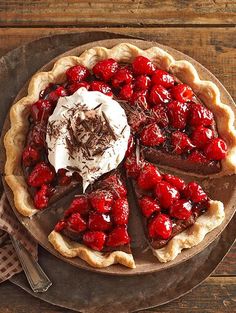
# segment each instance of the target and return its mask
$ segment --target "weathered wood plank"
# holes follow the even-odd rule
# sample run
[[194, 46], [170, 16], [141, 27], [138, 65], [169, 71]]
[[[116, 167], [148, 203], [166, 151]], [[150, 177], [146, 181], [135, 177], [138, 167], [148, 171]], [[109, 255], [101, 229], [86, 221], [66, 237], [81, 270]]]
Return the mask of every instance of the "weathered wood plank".
[[53, 1], [55, 0], [22, 1], [8, 0], [0, 0], [0, 25], [5, 26], [22, 25], [26, 26], [37, 25], [47, 25], [94, 26], [135, 25], [164, 25], [169, 24], [176, 25], [189, 24], [193, 25], [198, 24], [210, 24], [215, 25], [224, 24], [234, 24], [236, 21], [236, 2], [233, 0], [193, 0], [189, 1], [183, 0], [168, 0], [164, 1], [146, 0], [104, 0], [100, 1], [94, 0], [87, 1], [83, 0], [78, 1], [74, 0], [67, 1], [61, 0]]
[[[140, 313], [156, 312], [167, 313], [173, 312], [189, 313], [189, 312], [196, 313], [235, 312], [236, 310], [236, 277], [213, 277], [208, 279], [201, 285], [185, 296], [161, 307], [147, 310], [140, 311]], [[7, 282], [0, 286], [0, 305], [2, 313], [36, 313], [40, 312], [49, 313], [68, 313], [72, 311], [56, 307], [34, 298], [17, 287]]]
[[[236, 99], [236, 89], [235, 82], [236, 78], [235, 55], [235, 29], [231, 28], [201, 28], [132, 28], [104, 28], [101, 30], [106, 30], [138, 36], [146, 36], [150, 41], [158, 38], [158, 42], [175, 48], [191, 56], [209, 69], [209, 70], [216, 75], [229, 91], [234, 99]], [[72, 28], [67, 29], [37, 28], [4, 28], [0, 30], [0, 56], [4, 54], [8, 51], [20, 45], [40, 37], [54, 34], [70, 32], [80, 32], [93, 30], [97, 30], [97, 28], [80, 28], [76, 29]]]
[[235, 243], [224, 259], [219, 265], [215, 271], [213, 275], [215, 276], [220, 275], [235, 275], [236, 277], [236, 243]]

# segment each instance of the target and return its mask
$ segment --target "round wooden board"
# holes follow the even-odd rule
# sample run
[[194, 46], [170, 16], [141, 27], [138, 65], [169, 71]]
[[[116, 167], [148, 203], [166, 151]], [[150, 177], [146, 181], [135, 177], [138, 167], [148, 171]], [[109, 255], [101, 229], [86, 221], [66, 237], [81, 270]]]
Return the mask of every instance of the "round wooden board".
[[[119, 265], [114, 265], [107, 268], [100, 269], [92, 268], [79, 258], [69, 259], [63, 257], [55, 251], [48, 241], [47, 237], [61, 214], [62, 211], [71, 196], [71, 195], [57, 203], [57, 207], [53, 207], [46, 210], [30, 219], [20, 216], [14, 207], [12, 193], [8, 186], [4, 183], [5, 189], [12, 207], [20, 221], [28, 230], [31, 234], [44, 248], [64, 261], [80, 268], [105, 274], [120, 275], [134, 275], [151, 273], [165, 270], [183, 263], [202, 251], [218, 237], [227, 225], [235, 212], [234, 204], [236, 199], [235, 176], [231, 176], [218, 179], [210, 180], [205, 179], [200, 181], [208, 192], [212, 199], [220, 200], [225, 204], [226, 217], [223, 223], [216, 229], [206, 236], [202, 243], [191, 249], [185, 250], [172, 262], [164, 263], [159, 263], [149, 250], [146, 249], [147, 245], [144, 236], [138, 212], [131, 199], [132, 209], [130, 231], [132, 239], [132, 249], [136, 264], [136, 268], [131, 270]], [[233, 100], [225, 89], [215, 77], [206, 68], [187, 56], [171, 48], [163, 46], [153, 42], [131, 39], [113, 39], [93, 42], [80, 46], [69, 51], [53, 60], [38, 71], [45, 71], [51, 69], [56, 59], [66, 55], [79, 55], [85, 50], [95, 46], [104, 46], [109, 48], [120, 42], [130, 42], [144, 49], [148, 48], [154, 45], [158, 46], [168, 51], [177, 59], [187, 59], [195, 66], [202, 79], [210, 80], [216, 83], [221, 91], [222, 100], [229, 105], [235, 110], [235, 106]], [[27, 83], [18, 94], [15, 101], [21, 98], [26, 94], [27, 88]], [[9, 127], [9, 121], [7, 117], [4, 126], [3, 135]], [[2, 164], [5, 164], [3, 159]]]

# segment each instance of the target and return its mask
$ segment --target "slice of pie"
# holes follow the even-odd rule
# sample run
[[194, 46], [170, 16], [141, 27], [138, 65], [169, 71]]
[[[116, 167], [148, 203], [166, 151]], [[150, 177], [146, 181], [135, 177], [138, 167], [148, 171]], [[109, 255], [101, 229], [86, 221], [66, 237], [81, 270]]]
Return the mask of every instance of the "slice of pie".
[[129, 206], [127, 198], [127, 192], [125, 184], [118, 171], [110, 173], [106, 176], [101, 178], [98, 182], [93, 185], [93, 190], [87, 193], [80, 195], [74, 197], [69, 207], [64, 213], [64, 217], [56, 225], [54, 229], [49, 236], [49, 240], [57, 251], [66, 257], [80, 257], [93, 267], [105, 267], [115, 263], [119, 263], [131, 268], [135, 267], [134, 261], [130, 247], [130, 237], [128, 233]]
[[173, 260], [183, 249], [190, 248], [200, 243], [208, 233], [218, 226], [223, 222], [225, 216], [223, 203], [219, 201], [215, 201], [210, 199], [199, 184], [194, 181], [187, 183], [181, 178], [171, 174], [166, 174], [162, 172], [153, 164], [143, 160], [135, 160], [137, 157], [132, 155], [127, 158], [125, 165], [128, 177], [132, 178], [133, 188], [137, 198], [137, 203], [140, 209], [142, 216], [145, 233], [153, 253], [160, 262], [167, 262]]

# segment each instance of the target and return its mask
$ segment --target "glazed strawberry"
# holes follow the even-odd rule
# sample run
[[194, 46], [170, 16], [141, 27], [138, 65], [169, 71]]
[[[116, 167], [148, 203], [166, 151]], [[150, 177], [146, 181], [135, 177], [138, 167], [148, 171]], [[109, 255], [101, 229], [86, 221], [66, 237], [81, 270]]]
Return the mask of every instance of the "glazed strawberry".
[[152, 105], [166, 104], [166, 103], [170, 102], [171, 98], [169, 91], [162, 86], [160, 85], [154, 85], [151, 90], [150, 93], [149, 97], [149, 101], [150, 101]]
[[167, 215], [163, 214], [159, 214], [153, 218], [148, 225], [148, 230], [149, 236], [153, 239], [161, 238], [166, 240], [170, 238], [172, 231], [172, 223], [170, 219]]
[[162, 177], [160, 173], [156, 167], [154, 165], [150, 164], [145, 164], [140, 173], [137, 180], [137, 185], [138, 183], [139, 188], [144, 189], [150, 189], [154, 187], [155, 187], [156, 184], [162, 180]]
[[177, 85], [172, 87], [171, 90], [171, 94], [174, 99], [180, 102], [186, 102], [192, 99], [193, 95], [193, 91], [192, 91], [191, 87], [185, 84], [179, 84]]
[[184, 195], [185, 193], [186, 198], [194, 202], [199, 203], [197, 202], [202, 202], [207, 200], [207, 196], [205, 192], [203, 191], [202, 187], [195, 182], [190, 182], [186, 187], [184, 190]]
[[64, 186], [68, 185], [70, 184], [72, 180], [72, 176], [70, 175], [68, 175], [68, 171], [65, 169], [59, 169], [57, 173], [58, 175], [58, 181], [59, 185]]
[[160, 203], [161, 207], [165, 208], [163, 209], [168, 209], [174, 202], [180, 198], [180, 195], [177, 189], [178, 188], [176, 188], [167, 182], [166, 181], [162, 181], [158, 183], [155, 188], [155, 193]]
[[196, 150], [192, 152], [188, 155], [188, 160], [189, 160], [195, 163], [207, 163], [209, 162], [204, 154], [199, 151]]
[[156, 70], [152, 76], [151, 81], [153, 85], [160, 85], [167, 89], [172, 87], [173, 86], [174, 86], [175, 81], [173, 76], [167, 72], [159, 69], [157, 70]]
[[111, 219], [109, 215], [97, 213], [98, 212], [92, 212], [89, 214], [88, 227], [90, 230], [99, 231], [106, 231], [110, 229], [111, 229], [112, 225]]
[[33, 145], [36, 149], [41, 149], [45, 147], [46, 131], [46, 125], [41, 124], [37, 124], [33, 126], [28, 138], [29, 138], [29, 143]]
[[132, 98], [133, 92], [133, 88], [132, 84], [127, 84], [125, 85], [124, 85], [121, 89], [119, 93], [119, 98], [122, 100], [130, 100]]
[[153, 63], [147, 58], [143, 56], [137, 56], [133, 61], [132, 65], [135, 75], [152, 75], [155, 71], [155, 67]]
[[112, 97], [113, 95], [113, 94], [110, 87], [105, 83], [100, 81], [94, 81], [92, 82], [91, 82], [90, 86], [90, 90], [94, 91], [98, 91], [108, 96]]
[[82, 87], [86, 88], [88, 91], [90, 87], [90, 84], [87, 82], [75, 82], [71, 84], [67, 87], [68, 94], [71, 95], [75, 93], [76, 91]]
[[139, 200], [139, 204], [143, 215], [148, 218], [155, 212], [160, 212], [161, 209], [156, 200], [149, 196], [144, 196]]
[[[132, 113], [128, 114], [128, 123], [131, 128], [132, 131], [137, 132], [141, 129], [143, 125], [145, 125], [148, 120], [148, 117], [143, 110], [139, 107], [137, 111], [135, 107]], [[144, 104], [145, 106], [145, 103]], [[147, 106], [147, 103], [146, 104]]]
[[105, 243], [106, 237], [105, 233], [101, 231], [88, 231], [83, 234], [83, 240], [84, 244], [93, 249], [93, 250], [100, 251], [103, 249]]
[[129, 177], [136, 178], [139, 176], [140, 171], [142, 167], [142, 162], [137, 160], [135, 153], [127, 158], [126, 159], [124, 164], [126, 171], [126, 172]]
[[107, 191], [103, 190], [96, 190], [89, 195], [89, 199], [92, 206], [97, 212], [102, 213], [106, 213], [110, 211], [113, 201], [113, 197], [111, 193]]
[[134, 140], [133, 134], [132, 136], [131, 134], [128, 141], [128, 145], [127, 150], [125, 156], [127, 157], [131, 155], [133, 153], [135, 145]]
[[47, 97], [47, 99], [51, 102], [55, 104], [58, 100], [60, 97], [64, 97], [67, 96], [67, 92], [65, 88], [62, 86], [57, 87], [55, 90], [54, 90], [49, 93]]
[[223, 140], [219, 138], [216, 138], [212, 140], [211, 141], [205, 148], [204, 151], [206, 156], [208, 160], [221, 160], [225, 158], [227, 154], [227, 144]]
[[169, 119], [167, 113], [166, 106], [164, 105], [159, 104], [159, 105], [154, 106], [151, 111], [151, 116], [160, 127], [167, 127], [169, 124]]
[[54, 170], [49, 165], [44, 162], [40, 162], [34, 167], [30, 174], [28, 178], [28, 184], [33, 187], [39, 187], [43, 185], [43, 184], [47, 184], [53, 181], [55, 174]]
[[141, 107], [143, 109], [147, 109], [149, 107], [147, 101], [147, 91], [145, 90], [141, 90], [143, 91], [137, 91], [133, 92], [132, 96], [130, 100], [130, 103], [131, 105]]
[[212, 112], [202, 105], [198, 103], [192, 103], [191, 106], [190, 110], [190, 114], [191, 118], [189, 122], [191, 126], [209, 126], [213, 124], [214, 122], [214, 118]]
[[184, 180], [174, 175], [170, 174], [165, 174], [163, 178], [166, 181], [176, 188], [179, 192], [182, 192], [183, 191], [185, 187], [185, 183]]
[[40, 154], [38, 150], [30, 146], [27, 146], [23, 151], [22, 155], [22, 159], [24, 166], [28, 167], [33, 165], [37, 163], [38, 162], [40, 158]]
[[41, 210], [47, 207], [48, 206], [50, 190], [49, 191], [50, 187], [48, 185], [44, 184], [42, 184], [41, 188], [37, 191], [36, 192], [34, 196], [34, 204], [37, 209]]
[[118, 175], [114, 174], [115, 175], [110, 175], [102, 181], [101, 186], [101, 188], [108, 189], [112, 194], [114, 199], [122, 198], [126, 196], [127, 195], [127, 191], [124, 184]]
[[60, 232], [64, 229], [66, 228], [67, 224], [65, 220], [61, 220], [55, 225], [54, 229], [56, 232]]
[[127, 200], [123, 198], [114, 201], [112, 209], [112, 213], [114, 222], [116, 225], [126, 225], [128, 222], [129, 210], [129, 206]]
[[201, 126], [196, 127], [193, 131], [191, 138], [194, 145], [198, 148], [202, 148], [208, 144], [214, 137], [214, 132], [209, 128], [203, 127], [205, 126], [199, 125]]
[[52, 114], [54, 107], [54, 106], [50, 101], [41, 99], [31, 105], [30, 112], [32, 117], [35, 122], [46, 121], [47, 121], [48, 117]]
[[176, 101], [172, 101], [172, 102], [168, 104], [168, 115], [170, 123], [171, 126], [176, 129], [182, 130], [186, 127], [188, 115], [189, 108], [187, 104]]
[[123, 68], [118, 69], [114, 75], [113, 76], [111, 81], [112, 85], [114, 88], [118, 88], [124, 85], [128, 84], [132, 82], [133, 78], [132, 72], [127, 68], [123, 67]]
[[172, 133], [171, 140], [172, 145], [174, 149], [173, 150], [174, 153], [179, 154], [180, 154], [191, 151], [195, 147], [188, 136], [186, 134], [179, 131], [175, 131], [177, 132]]
[[87, 227], [86, 222], [81, 216], [80, 213], [76, 212], [76, 213], [71, 214], [67, 220], [67, 224], [68, 228], [73, 230], [77, 232], [81, 232], [85, 231]]
[[108, 236], [106, 244], [109, 247], [113, 247], [122, 246], [127, 244], [130, 242], [130, 238], [128, 234], [127, 229], [125, 226], [118, 226], [114, 228]]
[[192, 206], [190, 202], [186, 200], [182, 199], [178, 199], [180, 200], [175, 201], [173, 205], [171, 206], [169, 211], [171, 216], [175, 218], [183, 220], [187, 220], [192, 214]]
[[70, 67], [66, 72], [67, 80], [70, 82], [80, 82], [87, 79], [89, 77], [90, 73], [88, 69], [84, 66], [80, 65], [75, 65], [77, 66]]
[[96, 64], [93, 68], [93, 72], [97, 78], [102, 80], [105, 81], [109, 81], [116, 72], [118, 69], [118, 64], [116, 60], [109, 58], [111, 59], [102, 60], [97, 63]]
[[144, 127], [140, 135], [140, 139], [142, 143], [143, 144], [147, 146], [156, 146], [161, 144], [165, 141], [165, 137], [162, 133], [159, 127], [156, 123], [152, 123]]
[[75, 212], [82, 214], [80, 215], [84, 215], [88, 213], [89, 211], [89, 204], [87, 196], [83, 195], [79, 195], [74, 198], [69, 207], [65, 212], [64, 214], [66, 218], [67, 217], [69, 216], [73, 213], [77, 213]]
[[151, 78], [146, 75], [140, 75], [135, 78], [135, 83], [134, 87], [136, 91], [143, 91], [148, 90], [151, 84]]

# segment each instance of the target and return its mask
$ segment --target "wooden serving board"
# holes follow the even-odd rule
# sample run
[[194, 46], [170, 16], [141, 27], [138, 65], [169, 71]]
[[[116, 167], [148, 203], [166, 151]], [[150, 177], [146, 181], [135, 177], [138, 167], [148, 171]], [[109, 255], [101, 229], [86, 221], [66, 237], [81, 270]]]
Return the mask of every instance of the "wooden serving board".
[[[57, 259], [42, 249], [39, 257], [40, 262], [53, 281], [53, 287], [45, 294], [36, 296], [51, 303], [79, 311], [88, 312], [126, 312], [140, 309], [162, 304], [172, 300], [190, 290], [204, 279], [212, 272], [231, 246], [235, 237], [235, 231], [234, 229], [235, 217], [221, 235], [204, 250], [190, 259], [164, 271], [159, 271], [154, 274], [150, 274], [143, 276], [138, 275], [127, 277], [117, 277], [97, 274], [81, 270]], [[52, 58], [54, 54], [62, 52], [62, 49], [66, 50], [73, 45], [76, 46], [87, 41], [95, 40], [104, 36], [107, 38], [113, 38], [120, 35], [97, 32], [95, 33], [62, 35], [45, 38], [39, 40], [14, 51], [8, 55], [5, 61], [9, 65], [5, 71], [6, 91], [9, 91], [8, 85], [16, 79], [16, 84], [11, 88], [17, 88], [39, 68], [41, 64], [35, 64], [35, 53], [41, 54], [41, 61], [45, 63]], [[26, 281], [23, 274], [16, 277], [11, 280], [29, 292]], [[14, 91], [4, 93], [5, 101], [2, 101], [4, 110], [1, 116], [3, 120], [4, 112], [10, 104], [9, 98], [14, 95]], [[23, 76], [16, 70], [18, 66], [9, 66], [15, 61], [20, 67], [27, 63], [27, 69], [22, 71]], [[232, 199], [232, 193], [229, 200], [225, 194], [225, 200], [228, 206]], [[235, 178], [231, 185], [235, 185]], [[23, 54], [23, 60], [19, 57]]]

